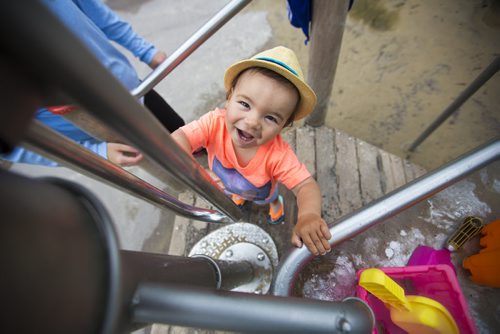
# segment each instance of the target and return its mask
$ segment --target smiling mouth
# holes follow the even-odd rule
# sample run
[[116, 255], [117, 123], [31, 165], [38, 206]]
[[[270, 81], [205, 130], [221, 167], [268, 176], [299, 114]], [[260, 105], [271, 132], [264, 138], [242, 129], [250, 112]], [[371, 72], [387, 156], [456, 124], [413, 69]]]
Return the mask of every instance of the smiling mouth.
[[253, 141], [256, 138], [250, 134], [249, 133], [239, 129], [237, 129], [237, 132], [239, 137], [241, 141], [245, 143], [249, 143]]

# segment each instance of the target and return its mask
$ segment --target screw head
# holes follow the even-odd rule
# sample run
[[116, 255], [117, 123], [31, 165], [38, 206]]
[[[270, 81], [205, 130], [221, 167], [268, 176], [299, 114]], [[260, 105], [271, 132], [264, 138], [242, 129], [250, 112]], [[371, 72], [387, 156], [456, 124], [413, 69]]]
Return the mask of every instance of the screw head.
[[232, 250], [228, 250], [225, 252], [225, 256], [228, 257], [232, 257], [233, 255], [233, 251]]
[[265, 259], [265, 255], [263, 253], [259, 253], [257, 254], [257, 258], [259, 261], [263, 261]]
[[340, 322], [340, 328], [343, 333], [350, 333], [352, 330], [352, 326], [346, 319], [342, 319]]

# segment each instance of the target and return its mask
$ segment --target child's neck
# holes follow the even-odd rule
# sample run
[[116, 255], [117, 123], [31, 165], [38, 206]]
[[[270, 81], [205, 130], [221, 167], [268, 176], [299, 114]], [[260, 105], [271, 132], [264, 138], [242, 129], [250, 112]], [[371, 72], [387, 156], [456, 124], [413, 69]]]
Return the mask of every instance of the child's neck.
[[243, 167], [246, 167], [249, 163], [255, 156], [260, 146], [249, 148], [247, 149], [243, 148], [235, 147], [235, 154], [239, 164]]

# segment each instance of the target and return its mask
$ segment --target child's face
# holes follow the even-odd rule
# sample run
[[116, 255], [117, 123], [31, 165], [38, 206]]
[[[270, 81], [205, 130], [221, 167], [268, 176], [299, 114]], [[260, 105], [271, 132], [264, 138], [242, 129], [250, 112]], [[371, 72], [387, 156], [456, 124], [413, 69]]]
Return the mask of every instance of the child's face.
[[226, 103], [226, 125], [232, 139], [234, 146], [240, 148], [255, 148], [268, 142], [280, 133], [293, 111], [298, 101], [298, 94], [292, 87], [288, 87], [271, 78], [257, 72], [245, 71], [240, 77], [231, 95]]

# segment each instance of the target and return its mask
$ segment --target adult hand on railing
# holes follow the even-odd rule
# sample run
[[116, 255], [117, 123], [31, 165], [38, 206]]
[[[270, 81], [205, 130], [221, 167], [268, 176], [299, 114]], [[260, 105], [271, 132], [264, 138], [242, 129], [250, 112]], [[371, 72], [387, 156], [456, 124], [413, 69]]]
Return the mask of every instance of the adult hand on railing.
[[143, 159], [143, 155], [139, 151], [132, 147], [128, 145], [116, 143], [107, 143], [107, 152], [108, 160], [118, 165], [123, 166], [130, 166], [135, 165]]
[[159, 66], [162, 62], [166, 60], [167, 56], [165, 52], [161, 51], [158, 51], [153, 57], [149, 64], [148, 64], [150, 68], [154, 69]]

